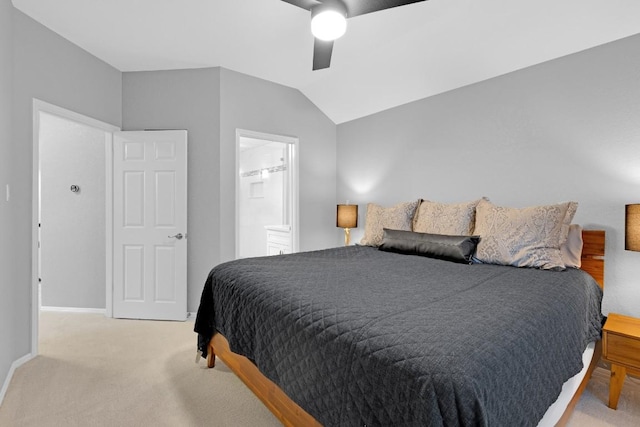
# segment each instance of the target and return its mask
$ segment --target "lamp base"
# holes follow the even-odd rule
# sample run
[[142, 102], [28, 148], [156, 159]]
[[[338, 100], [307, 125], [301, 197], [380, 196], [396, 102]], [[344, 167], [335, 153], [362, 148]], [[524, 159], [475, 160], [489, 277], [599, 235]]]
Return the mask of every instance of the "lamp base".
[[345, 246], [349, 246], [350, 244], [350, 230], [349, 228], [345, 228]]

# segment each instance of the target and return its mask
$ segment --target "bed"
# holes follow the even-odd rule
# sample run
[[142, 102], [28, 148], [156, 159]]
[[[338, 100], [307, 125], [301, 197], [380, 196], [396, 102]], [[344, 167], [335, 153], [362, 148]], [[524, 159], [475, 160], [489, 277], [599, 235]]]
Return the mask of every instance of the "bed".
[[[559, 423], [566, 421], [599, 358], [599, 341], [602, 319], [600, 312], [604, 266], [604, 231], [584, 230], [581, 268], [558, 272], [482, 264], [465, 264], [382, 251], [374, 247], [354, 246], [287, 255], [231, 261], [213, 268], [205, 284], [195, 326], [200, 350], [213, 368], [216, 356], [226, 363], [285, 425], [299, 426], [322, 425], [537, 425], [558, 396], [565, 382], [582, 371], [584, 376]], [[589, 343], [597, 343], [589, 367], [583, 367], [583, 352]]]

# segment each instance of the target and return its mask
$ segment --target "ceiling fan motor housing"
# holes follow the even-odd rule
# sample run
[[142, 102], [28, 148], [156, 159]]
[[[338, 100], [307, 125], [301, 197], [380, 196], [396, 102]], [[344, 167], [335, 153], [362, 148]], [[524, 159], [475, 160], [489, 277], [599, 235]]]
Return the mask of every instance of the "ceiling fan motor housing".
[[346, 27], [347, 9], [344, 3], [338, 0], [328, 0], [311, 8], [311, 30], [314, 37], [324, 41], [332, 41], [342, 36], [346, 31]]

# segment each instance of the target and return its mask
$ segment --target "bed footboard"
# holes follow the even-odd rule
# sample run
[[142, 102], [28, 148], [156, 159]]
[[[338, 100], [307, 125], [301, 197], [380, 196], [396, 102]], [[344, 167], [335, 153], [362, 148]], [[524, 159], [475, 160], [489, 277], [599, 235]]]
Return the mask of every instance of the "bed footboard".
[[214, 367], [216, 355], [232, 370], [278, 419], [282, 422], [284, 426], [291, 427], [303, 426], [308, 427], [323, 427], [320, 423], [293, 401], [275, 384], [265, 377], [251, 361], [245, 357], [234, 353], [230, 350], [228, 342], [220, 333], [216, 333], [210, 341], [207, 362], [209, 368]]
[[[207, 362], [207, 366], [212, 369], [215, 365], [215, 350], [217, 349], [220, 358], [254, 393], [277, 418], [286, 426], [291, 427], [299, 426], [322, 427], [317, 421], [294, 402], [276, 385], [261, 374], [252, 362], [242, 356], [231, 352], [227, 340], [218, 332], [210, 341]], [[567, 424], [577, 404], [591, 377], [593, 371], [596, 367], [601, 355], [601, 340], [596, 343], [593, 357], [587, 372], [571, 401], [555, 427], [561, 427]]]

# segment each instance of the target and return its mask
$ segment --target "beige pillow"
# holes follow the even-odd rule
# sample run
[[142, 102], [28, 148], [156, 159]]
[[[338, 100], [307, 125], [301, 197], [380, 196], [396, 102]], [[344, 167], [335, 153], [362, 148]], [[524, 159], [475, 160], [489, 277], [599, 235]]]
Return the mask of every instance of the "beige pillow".
[[560, 246], [561, 256], [566, 267], [577, 268], [581, 268], [581, 256], [583, 247], [582, 228], [580, 225], [575, 224], [571, 224], [569, 229], [568, 236], [565, 242]]
[[417, 232], [434, 234], [449, 235], [463, 235], [468, 236], [473, 234], [476, 214], [476, 207], [480, 200], [464, 203], [451, 204], [441, 203], [425, 200], [421, 200], [419, 204], [414, 218], [413, 231]]
[[367, 206], [365, 225], [365, 232], [364, 236], [361, 240], [360, 244], [370, 246], [379, 246], [382, 242], [384, 233], [383, 228], [389, 229], [411, 231], [413, 218], [418, 202], [418, 200], [413, 202], [407, 202], [398, 204], [392, 207], [385, 208], [371, 202]]
[[560, 245], [566, 241], [569, 230], [569, 226], [577, 208], [577, 202], [568, 202], [559, 204], [521, 208], [512, 208], [496, 206], [485, 200], [481, 200], [476, 208], [476, 221], [474, 234], [481, 236], [477, 249], [476, 257], [479, 261], [492, 264], [511, 265], [519, 267], [532, 267], [544, 269], [562, 270], [566, 267], [561, 256]]

